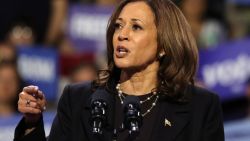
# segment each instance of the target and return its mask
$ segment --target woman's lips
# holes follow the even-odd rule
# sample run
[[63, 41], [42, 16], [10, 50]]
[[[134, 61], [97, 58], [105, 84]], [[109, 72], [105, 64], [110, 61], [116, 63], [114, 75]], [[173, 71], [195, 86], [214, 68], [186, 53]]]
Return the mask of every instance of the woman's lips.
[[121, 58], [126, 57], [128, 55], [129, 51], [128, 49], [122, 46], [117, 46], [115, 53], [116, 57]]

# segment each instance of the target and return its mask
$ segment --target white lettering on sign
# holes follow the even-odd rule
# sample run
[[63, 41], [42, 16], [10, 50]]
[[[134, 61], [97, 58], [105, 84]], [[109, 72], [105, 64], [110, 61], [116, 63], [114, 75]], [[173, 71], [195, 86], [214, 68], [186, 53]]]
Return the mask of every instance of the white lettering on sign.
[[217, 85], [225, 86], [225, 87], [244, 83], [246, 80], [250, 75], [250, 56], [249, 56], [245, 54], [241, 54], [235, 59], [226, 60], [221, 62], [218, 62], [213, 64], [205, 65], [202, 70], [202, 73], [205, 84], [209, 87], [213, 87]]
[[69, 31], [71, 36], [73, 36], [73, 38], [82, 39], [87, 39], [100, 41], [105, 40], [106, 29], [109, 17], [109, 15], [107, 14], [89, 14], [77, 13], [79, 14], [74, 14], [71, 19], [70, 24]]
[[54, 61], [50, 59], [44, 58], [37, 56], [24, 55], [20, 55], [19, 59], [18, 60], [18, 68], [22, 77], [25, 79], [28, 79], [36, 81], [42, 81], [49, 82], [54, 80], [56, 71], [55, 72], [56, 67]]

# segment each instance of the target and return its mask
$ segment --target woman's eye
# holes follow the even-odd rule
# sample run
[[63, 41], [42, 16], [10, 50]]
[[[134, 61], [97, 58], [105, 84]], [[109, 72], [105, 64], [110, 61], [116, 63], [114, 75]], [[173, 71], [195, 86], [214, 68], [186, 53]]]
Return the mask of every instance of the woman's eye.
[[114, 27], [116, 28], [114, 29], [120, 29], [122, 27], [120, 23], [115, 23]]
[[142, 28], [142, 27], [136, 24], [132, 26], [132, 29], [135, 30], [141, 30]]

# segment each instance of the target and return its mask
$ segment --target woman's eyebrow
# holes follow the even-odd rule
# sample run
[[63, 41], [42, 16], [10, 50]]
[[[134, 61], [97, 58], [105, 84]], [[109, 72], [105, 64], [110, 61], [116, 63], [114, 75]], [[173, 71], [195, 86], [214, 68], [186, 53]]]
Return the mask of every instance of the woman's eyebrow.
[[[139, 22], [138, 21], [144, 24], [144, 22], [140, 19], [136, 18], [132, 18], [131, 21], [135, 22]], [[123, 18], [120, 17], [116, 19], [119, 21], [124, 21]]]

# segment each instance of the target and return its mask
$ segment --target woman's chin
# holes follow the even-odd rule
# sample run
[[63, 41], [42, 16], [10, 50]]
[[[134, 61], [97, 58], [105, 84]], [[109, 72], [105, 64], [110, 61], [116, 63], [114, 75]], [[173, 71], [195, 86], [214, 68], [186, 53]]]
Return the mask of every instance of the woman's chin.
[[117, 63], [116, 66], [117, 68], [122, 69], [128, 69], [132, 67], [127, 64], [125, 64]]
[[129, 69], [127, 68], [131, 67], [131, 65], [128, 60], [116, 59], [115, 60], [115, 64], [117, 68], [124, 69]]
[[123, 71], [130, 72], [137, 72], [141, 70], [140, 67], [141, 69], [141, 67], [129, 65], [130, 64], [126, 64], [120, 65], [122, 64], [118, 64], [115, 66]]

